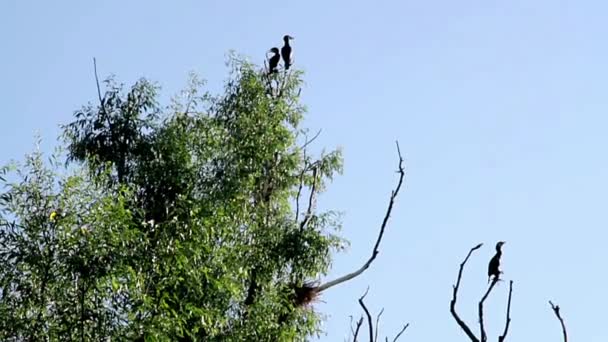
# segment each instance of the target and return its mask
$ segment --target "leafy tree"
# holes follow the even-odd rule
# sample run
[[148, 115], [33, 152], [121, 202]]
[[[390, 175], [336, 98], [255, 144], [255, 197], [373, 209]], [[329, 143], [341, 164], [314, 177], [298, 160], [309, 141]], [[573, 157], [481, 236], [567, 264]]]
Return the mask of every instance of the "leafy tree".
[[248, 63], [233, 57], [230, 76], [221, 95], [212, 95], [203, 91], [203, 83], [193, 76], [187, 90], [164, 109], [158, 105], [158, 87], [143, 78], [128, 89], [110, 79], [106, 80], [104, 93], [99, 85], [98, 103], [87, 105], [75, 112], [75, 120], [63, 127], [68, 161], [82, 167], [64, 169], [56, 161], [46, 164], [40, 151], [29, 155], [23, 165], [13, 165], [5, 171], [12, 175], [2, 179], [5, 187], [1, 197], [0, 246], [0, 340], [101, 340], [108, 338], [123, 340], [188, 341], [302, 340], [319, 332], [319, 316], [307, 305], [317, 294], [313, 281], [328, 272], [332, 253], [345, 245], [336, 233], [340, 226], [340, 213], [316, 211], [315, 198], [343, 167], [340, 151], [326, 152], [315, 158], [306, 153], [306, 131], [299, 126], [305, 110], [298, 100], [301, 81], [299, 72], [269, 76]]

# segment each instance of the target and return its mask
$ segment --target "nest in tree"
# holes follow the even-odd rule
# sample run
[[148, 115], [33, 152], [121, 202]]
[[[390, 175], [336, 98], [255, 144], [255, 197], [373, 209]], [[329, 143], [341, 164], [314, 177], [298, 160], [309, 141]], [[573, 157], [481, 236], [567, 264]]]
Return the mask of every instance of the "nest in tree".
[[307, 282], [302, 285], [292, 285], [293, 292], [292, 296], [292, 300], [295, 307], [301, 307], [309, 305], [312, 302], [317, 299], [319, 295], [318, 288], [315, 284], [311, 282]]

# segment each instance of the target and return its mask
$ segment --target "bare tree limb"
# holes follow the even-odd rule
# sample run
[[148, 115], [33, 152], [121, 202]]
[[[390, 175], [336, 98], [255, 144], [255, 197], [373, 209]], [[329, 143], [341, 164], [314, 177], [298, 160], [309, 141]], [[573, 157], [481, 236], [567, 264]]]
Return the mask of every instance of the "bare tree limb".
[[[355, 330], [353, 332], [353, 342], [357, 342], [358, 334], [362, 325], [363, 321], [363, 316], [361, 316], [357, 322]], [[352, 328], [351, 329], [352, 331]]]
[[376, 317], [376, 325], [375, 323], [376, 328], [373, 342], [377, 342], [378, 336], [379, 326], [379, 322], [380, 318], [384, 311], [384, 308], [382, 308], [378, 315]]
[[322, 131], [322, 129], [319, 129], [315, 135], [310, 139], [306, 138], [305, 143], [299, 148], [304, 149], [308, 146], [308, 145], [315, 141], [320, 135]]
[[372, 317], [369, 311], [365, 305], [363, 301], [364, 297], [368, 294], [369, 288], [370, 287], [368, 287], [365, 292], [359, 299], [358, 301], [360, 305], [363, 309], [366, 315], [367, 319], [369, 335], [369, 341], [372, 342], [374, 341], [374, 335], [373, 328]]
[[562, 329], [563, 337], [563, 341], [566, 342], [568, 341], [566, 327], [563, 318], [561, 317], [560, 308], [558, 305], [554, 305], [550, 300], [549, 303], [551, 306], [555, 315], [558, 319], [560, 322]]
[[104, 102], [101, 93], [100, 85], [97, 71], [96, 58], [93, 58], [94, 71], [94, 75], [95, 77], [97, 90], [98, 96], [102, 109], [105, 113]]
[[450, 303], [450, 311], [457, 323], [469, 338], [473, 342], [479, 342], [479, 340], [474, 334], [465, 322], [460, 318], [455, 309], [457, 300], [457, 294], [460, 284], [463, 272], [464, 267], [473, 252], [480, 248], [483, 244], [481, 243], [471, 249], [464, 260], [460, 265], [459, 271], [456, 283], [453, 287], [453, 294], [452, 299]]
[[[369, 291], [369, 286], [365, 292], [358, 300], [359, 304], [363, 308], [367, 321], [369, 338], [369, 342], [377, 342], [379, 333], [379, 326], [380, 318], [384, 312], [384, 308], [380, 311], [376, 317], [376, 321], [375, 326], [372, 321], [372, 316], [370, 312], [365, 304], [363, 300], [367, 295]], [[356, 329], [357, 330], [353, 331], [352, 324], [352, 315], [351, 318], [351, 332], [353, 336], [353, 342], [356, 342], [359, 330], [364, 318], [362, 315], [357, 324]], [[396, 342], [408, 327], [409, 327], [410, 323], [406, 323], [403, 327], [397, 334], [393, 339], [393, 342]], [[389, 338], [385, 336], [385, 340], [388, 342]]]
[[317, 181], [317, 177], [318, 167], [315, 165], [312, 170], [313, 172], [313, 182], [311, 186], [308, 202], [308, 205], [306, 213], [303, 219], [300, 224], [300, 231], [302, 231], [306, 226], [306, 225], [312, 216], [313, 209], [315, 205], [316, 200], [315, 202], [317, 187], [316, 189]]
[[479, 321], [480, 330], [481, 342], [486, 342], [487, 340], [487, 335], [484, 327], [483, 310], [483, 305], [485, 301], [488, 297], [492, 290], [495, 286], [498, 283], [499, 279], [498, 277], [494, 277], [486, 292], [480, 301], [478, 305], [478, 309]]
[[[409, 326], [410, 324], [408, 323], [404, 325], [404, 326], [398, 334], [394, 337], [393, 342], [396, 342]], [[388, 337], [386, 339], [388, 342]]]
[[399, 160], [398, 169], [399, 177], [398, 184], [391, 194], [388, 207], [385, 216], [381, 225], [379, 233], [370, 258], [364, 263], [362, 267], [355, 271], [321, 285], [316, 289], [319, 293], [334, 286], [350, 280], [358, 276], [368, 269], [369, 267], [376, 258], [379, 252], [379, 247], [392, 211], [395, 200], [403, 183], [405, 175], [405, 170], [403, 164], [403, 157], [402, 157], [398, 142], [396, 142], [397, 149]]
[[513, 281], [511, 280], [510, 282], [508, 300], [507, 308], [506, 317], [505, 327], [502, 335], [499, 336], [498, 341], [499, 342], [503, 342], [506, 338], [510, 324], [511, 320], [510, 316], [511, 302], [513, 285]]

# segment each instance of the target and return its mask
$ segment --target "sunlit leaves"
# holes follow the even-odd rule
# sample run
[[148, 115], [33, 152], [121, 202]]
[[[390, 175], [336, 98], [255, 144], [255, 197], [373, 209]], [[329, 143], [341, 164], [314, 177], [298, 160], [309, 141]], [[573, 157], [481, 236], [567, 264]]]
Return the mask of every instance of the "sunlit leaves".
[[324, 190], [326, 183], [343, 169], [339, 150], [315, 158], [303, 151], [299, 125], [305, 110], [299, 103], [300, 72], [277, 76], [272, 80], [247, 62], [233, 58], [223, 93], [213, 96], [202, 88], [205, 83], [192, 76], [186, 91], [175, 97], [163, 114], [157, 102], [157, 87], [143, 79], [126, 91], [110, 79], [100, 101], [75, 112], [75, 121], [64, 127], [69, 160], [83, 167], [65, 176], [54, 162], [46, 166], [40, 153], [34, 153], [15, 169], [17, 182], [7, 183], [4, 171], [0, 176], [7, 187], [0, 195], [0, 276], [0, 323], [0, 338], [39, 339], [43, 336], [58, 340], [111, 338], [119, 340], [143, 338], [154, 341], [196, 340], [201, 341], [300, 341], [318, 332], [319, 316], [310, 307], [300, 307], [293, 302], [293, 286], [318, 279], [329, 270], [332, 252], [343, 248], [344, 242], [335, 234], [341, 225], [338, 213], [318, 211], [297, 194], [314, 190], [315, 196]]

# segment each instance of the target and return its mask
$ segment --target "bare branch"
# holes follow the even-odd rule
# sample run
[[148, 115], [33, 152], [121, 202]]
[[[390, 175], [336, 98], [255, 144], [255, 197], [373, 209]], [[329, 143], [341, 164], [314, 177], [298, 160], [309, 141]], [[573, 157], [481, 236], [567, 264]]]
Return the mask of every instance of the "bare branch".
[[376, 325], [375, 323], [376, 329], [373, 342], [377, 342], [378, 336], [379, 326], [379, 322], [380, 318], [384, 311], [384, 308], [382, 308], [378, 315], [376, 317]]
[[304, 145], [299, 148], [304, 149], [308, 146], [308, 145], [315, 141], [320, 135], [322, 131], [322, 129], [318, 129], [320, 130], [310, 139], [306, 138]]
[[316, 165], [312, 170], [313, 172], [313, 182], [311, 186], [308, 203], [308, 206], [307, 211], [303, 219], [300, 224], [300, 231], [302, 231], [312, 216], [313, 206], [314, 208], [315, 202], [317, 178], [317, 175], [318, 169]]
[[551, 306], [555, 315], [558, 319], [560, 322], [562, 328], [563, 336], [563, 341], [566, 342], [568, 341], [566, 327], [563, 318], [561, 317], [560, 308], [558, 305], [554, 305], [550, 300], [549, 303]]
[[374, 335], [373, 330], [372, 317], [369, 311], [365, 305], [363, 301], [364, 298], [367, 294], [369, 290], [369, 286], [365, 292], [359, 299], [358, 301], [360, 305], [363, 309], [367, 317], [368, 328], [369, 334], [369, 341], [371, 342], [375, 341], [373, 339]]
[[103, 109], [105, 113], [104, 102], [101, 93], [101, 92], [98, 75], [97, 71], [96, 58], [93, 58], [94, 70], [94, 74], [96, 82], [97, 91], [99, 100], [102, 107], [102, 111]]
[[381, 225], [379, 233], [370, 258], [365, 262], [361, 268], [353, 272], [321, 285], [317, 289], [319, 293], [329, 288], [352, 279], [358, 276], [368, 269], [371, 264], [376, 258], [379, 252], [379, 247], [392, 211], [395, 200], [403, 183], [405, 175], [405, 170], [403, 164], [403, 160], [398, 142], [396, 142], [397, 149], [399, 160], [398, 169], [399, 177], [398, 184], [391, 194], [388, 207], [385, 216]]
[[[357, 322], [356, 327], [353, 333], [353, 342], [357, 342], [358, 334], [360, 330], [360, 328], [363, 322], [363, 316], [361, 316]], [[352, 328], [351, 329], [352, 331]]]
[[490, 293], [497, 283], [498, 283], [499, 279], [498, 277], [494, 277], [486, 292], [480, 301], [478, 305], [479, 323], [480, 328], [481, 342], [486, 342], [487, 340], [487, 335], [484, 327], [483, 312], [483, 305], [485, 301], [488, 297]]
[[[376, 317], [375, 327], [372, 322], [372, 316], [365, 304], [363, 300], [367, 295], [369, 290], [369, 286], [363, 295], [359, 298], [358, 302], [363, 309], [367, 318], [368, 329], [369, 337], [369, 342], [378, 342], [379, 326], [380, 318], [384, 312], [384, 308], [380, 311]], [[363, 320], [363, 316], [362, 315], [357, 324], [357, 328], [355, 332], [353, 332], [353, 342], [356, 342], [358, 332]], [[403, 327], [397, 334], [394, 338], [392, 342], [396, 342], [403, 333], [409, 326], [409, 322], [403, 326]], [[352, 326], [352, 315], [351, 318], [351, 332], [353, 331]], [[388, 342], [390, 338], [386, 337], [385, 340]]]
[[299, 218], [300, 203], [300, 198], [301, 194], [304, 184], [304, 175], [307, 169], [306, 160], [306, 149], [304, 149], [303, 152], [304, 163], [305, 163], [304, 167], [301, 172], [299, 178], [299, 185], [296, 197], [296, 207], [295, 220], [296, 222]]
[[469, 338], [473, 342], [479, 342], [479, 340], [473, 333], [466, 323], [459, 317], [455, 309], [457, 300], [457, 294], [460, 284], [465, 264], [468, 260], [473, 252], [480, 248], [483, 244], [481, 243], [471, 249], [464, 260], [460, 265], [458, 276], [456, 283], [453, 287], [453, 294], [452, 299], [450, 303], [450, 311], [457, 323]]
[[508, 300], [505, 327], [503, 333], [498, 339], [499, 342], [503, 342], [506, 338], [510, 324], [511, 320], [510, 316], [511, 302], [513, 285], [513, 281], [511, 280], [510, 282]]
[[[408, 323], [404, 325], [404, 326], [398, 334], [394, 337], [393, 342], [396, 342], [409, 326], [410, 324]], [[388, 338], [387, 339], [388, 341]]]

